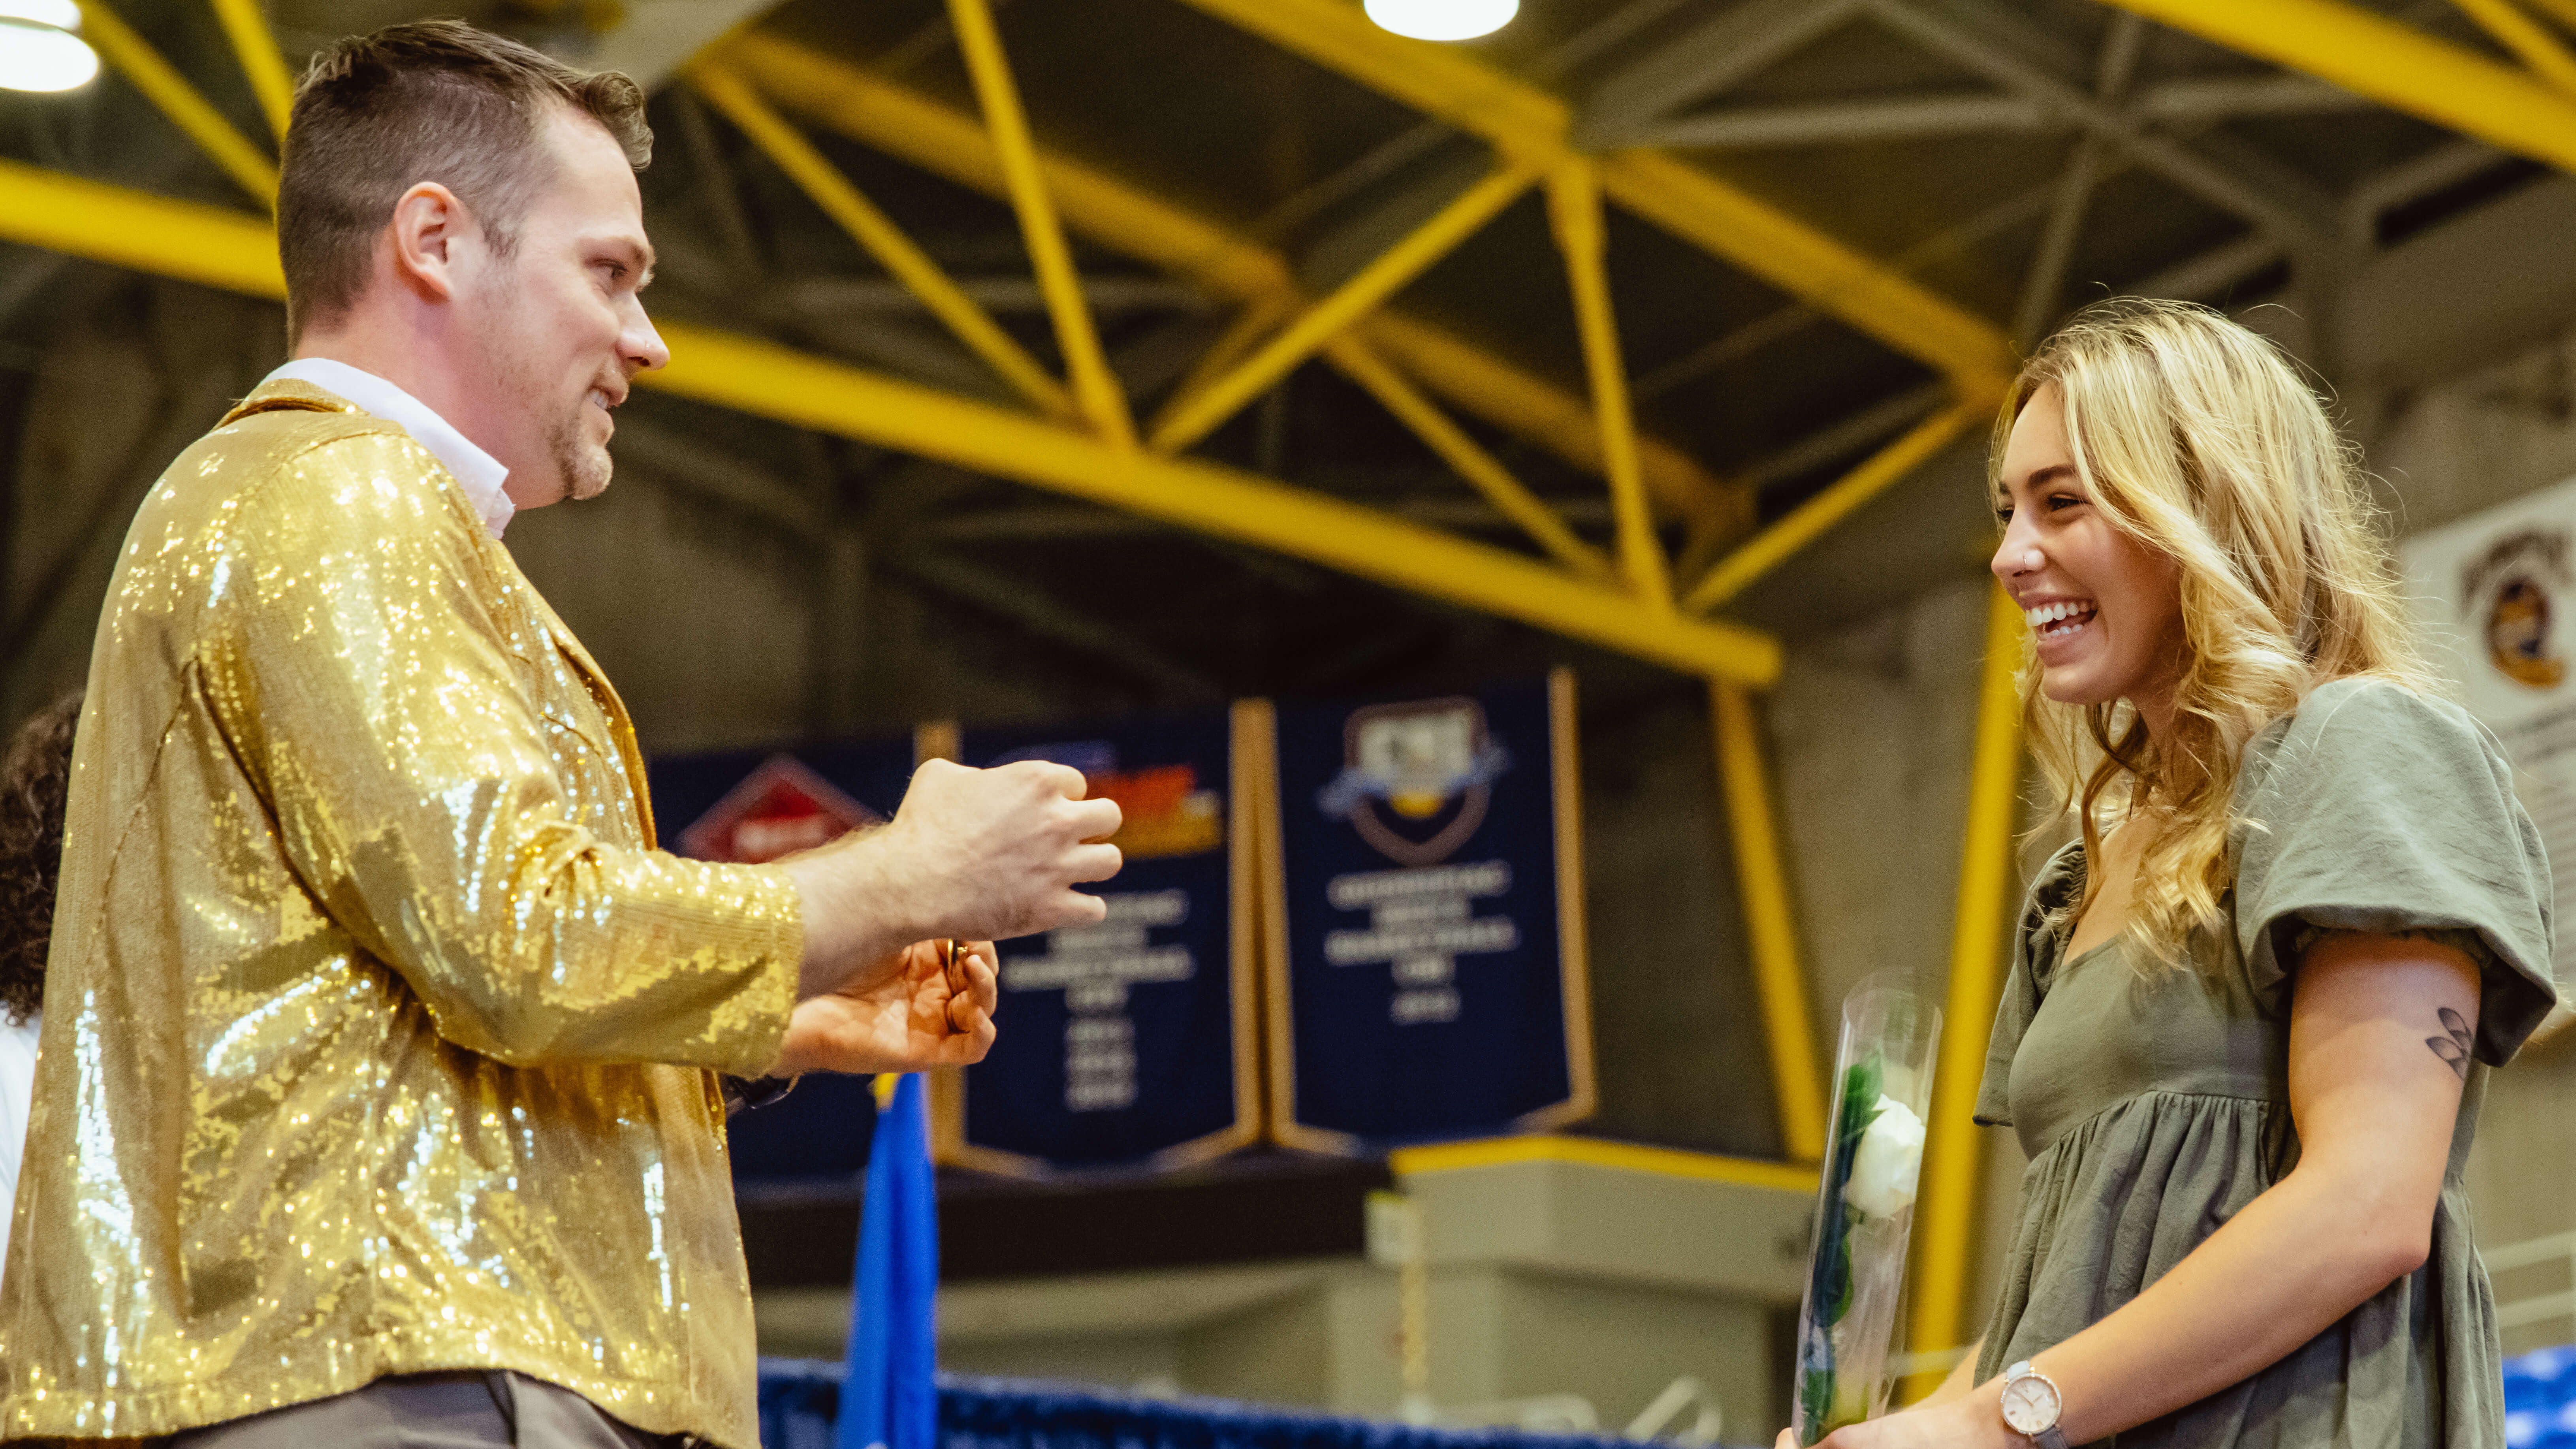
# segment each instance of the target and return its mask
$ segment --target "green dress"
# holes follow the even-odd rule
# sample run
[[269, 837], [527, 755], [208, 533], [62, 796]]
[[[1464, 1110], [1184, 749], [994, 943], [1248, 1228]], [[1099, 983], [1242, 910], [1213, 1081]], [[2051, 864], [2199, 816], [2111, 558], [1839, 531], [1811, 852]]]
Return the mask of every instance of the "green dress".
[[2030, 1158], [2003, 1284], [1979, 1365], [1980, 1380], [2068, 1338], [2126, 1303], [2292, 1167], [2299, 1151], [2285, 1083], [2293, 971], [2304, 934], [2320, 929], [2435, 931], [2467, 949], [2482, 969], [2481, 1010], [2427, 1261], [2276, 1364], [2217, 1394], [2115, 1436], [2120, 1446], [2495, 1447], [2503, 1444], [2499, 1333], [2461, 1179], [2489, 1069], [2507, 1062], [2552, 1006], [2549, 867], [2499, 750], [2463, 710], [2380, 681], [2342, 680], [2321, 687], [2256, 739], [2239, 778], [2227, 931], [2195, 942], [2200, 970], [2134, 971], [2120, 936], [2069, 961], [2045, 916], [2080, 893], [2084, 867], [2080, 844], [2059, 853], [2035, 882], [2023, 912], [1976, 1111], [1981, 1124], [2013, 1127]]

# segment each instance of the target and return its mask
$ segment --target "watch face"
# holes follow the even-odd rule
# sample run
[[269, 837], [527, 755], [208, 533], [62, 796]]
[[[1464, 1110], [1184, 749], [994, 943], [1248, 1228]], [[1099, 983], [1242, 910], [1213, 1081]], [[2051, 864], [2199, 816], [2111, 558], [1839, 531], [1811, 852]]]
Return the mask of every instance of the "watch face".
[[2055, 1425], [2059, 1417], [2061, 1402], [2057, 1389], [2049, 1379], [2034, 1374], [2008, 1381], [2002, 1391], [2001, 1414], [2010, 1428], [2023, 1435], [2035, 1435]]

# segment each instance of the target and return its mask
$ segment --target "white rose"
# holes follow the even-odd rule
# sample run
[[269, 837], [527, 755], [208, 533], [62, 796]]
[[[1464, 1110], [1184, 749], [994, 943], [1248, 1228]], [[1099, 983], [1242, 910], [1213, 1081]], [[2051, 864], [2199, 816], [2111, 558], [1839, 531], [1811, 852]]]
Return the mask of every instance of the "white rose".
[[1877, 1113], [1862, 1135], [1845, 1195], [1846, 1201], [1867, 1217], [1886, 1218], [1906, 1209], [1914, 1199], [1926, 1132], [1923, 1122], [1909, 1107], [1883, 1094], [1877, 1102]]

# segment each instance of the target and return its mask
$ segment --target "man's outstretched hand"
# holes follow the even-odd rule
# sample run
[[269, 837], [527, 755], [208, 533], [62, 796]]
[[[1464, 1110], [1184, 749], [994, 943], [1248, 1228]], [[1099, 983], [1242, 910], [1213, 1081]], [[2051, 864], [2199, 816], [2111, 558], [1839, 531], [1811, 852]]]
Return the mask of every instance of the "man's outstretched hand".
[[984, 1057], [997, 1036], [992, 1016], [997, 1004], [996, 954], [991, 942], [975, 942], [958, 954], [953, 978], [943, 967], [942, 942], [926, 940], [905, 948], [879, 969], [859, 971], [840, 989], [805, 1000], [793, 1009], [775, 1076], [819, 1070], [858, 1074], [916, 1071], [973, 1064]]
[[1100, 897], [1075, 888], [1116, 875], [1121, 852], [1107, 840], [1121, 827], [1120, 807], [1108, 799], [1087, 799], [1085, 776], [1063, 765], [1029, 760], [978, 770], [935, 759], [922, 763], [892, 822], [778, 862], [797, 884], [804, 920], [798, 997], [811, 999], [872, 978], [903, 943], [926, 938], [1003, 939], [1104, 920], [1106, 905]]

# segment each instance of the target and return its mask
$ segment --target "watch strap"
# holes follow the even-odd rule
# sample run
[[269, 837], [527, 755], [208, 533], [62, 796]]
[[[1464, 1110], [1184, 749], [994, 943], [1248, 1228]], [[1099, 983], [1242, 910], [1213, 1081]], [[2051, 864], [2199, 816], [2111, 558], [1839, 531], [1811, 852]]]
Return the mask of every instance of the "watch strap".
[[2068, 1442], [2058, 1425], [2053, 1424], [2031, 1437], [2032, 1442], [2042, 1449], [2069, 1449]]

